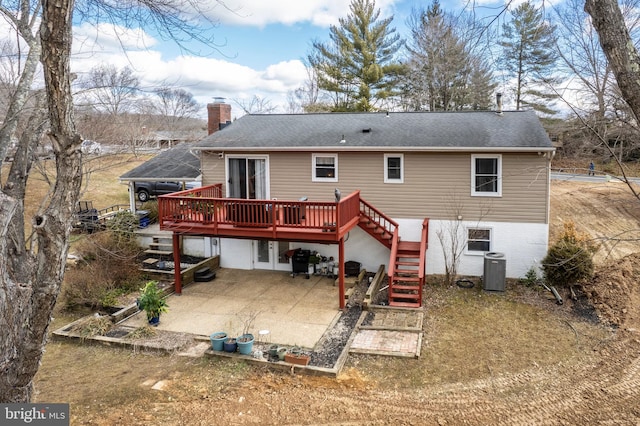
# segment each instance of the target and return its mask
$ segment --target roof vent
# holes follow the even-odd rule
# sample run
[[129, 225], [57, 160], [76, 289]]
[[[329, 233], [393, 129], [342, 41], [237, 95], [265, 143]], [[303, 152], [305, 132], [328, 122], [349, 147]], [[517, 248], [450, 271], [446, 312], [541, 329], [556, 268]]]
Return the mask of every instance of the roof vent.
[[370, 128], [364, 128], [363, 130], [362, 128], [362, 133], [370, 133], [372, 129]]

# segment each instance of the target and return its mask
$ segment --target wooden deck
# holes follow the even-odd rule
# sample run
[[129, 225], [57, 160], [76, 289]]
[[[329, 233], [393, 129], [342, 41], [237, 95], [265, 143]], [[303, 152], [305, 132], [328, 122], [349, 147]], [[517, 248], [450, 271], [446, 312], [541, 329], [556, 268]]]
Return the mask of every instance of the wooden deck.
[[159, 197], [159, 220], [161, 229], [183, 234], [202, 235], [221, 237], [336, 243], [358, 224], [360, 213], [360, 203], [359, 190], [336, 202], [327, 202], [242, 199], [219, 198], [221, 185], [210, 186]]

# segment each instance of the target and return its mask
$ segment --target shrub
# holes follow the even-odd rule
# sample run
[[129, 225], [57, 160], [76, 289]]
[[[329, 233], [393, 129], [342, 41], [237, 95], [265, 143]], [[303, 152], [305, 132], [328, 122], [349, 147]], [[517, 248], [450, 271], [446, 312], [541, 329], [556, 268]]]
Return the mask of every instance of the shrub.
[[86, 235], [73, 245], [73, 251], [82, 259], [77, 266], [67, 268], [58, 303], [60, 307], [67, 308], [79, 305], [87, 305], [96, 307], [105, 306], [114, 306], [120, 296], [137, 290], [143, 280], [139, 260], [142, 249], [133, 241], [119, 238], [109, 231]]
[[532, 287], [538, 283], [538, 279], [539, 279], [537, 271], [535, 267], [531, 267], [526, 273], [524, 277], [520, 279], [520, 282], [524, 285], [528, 287]]
[[586, 234], [582, 234], [577, 231], [573, 222], [564, 223], [564, 229], [560, 238], [549, 250], [542, 263], [545, 281], [550, 285], [561, 287], [567, 287], [583, 279], [591, 277], [594, 271], [593, 256], [597, 248], [590, 240]]
[[111, 233], [111, 238], [115, 240], [118, 243], [126, 243], [131, 241], [135, 241], [135, 231], [138, 227], [139, 221], [137, 216], [129, 211], [122, 210], [116, 213], [116, 215], [107, 222], [107, 228]]

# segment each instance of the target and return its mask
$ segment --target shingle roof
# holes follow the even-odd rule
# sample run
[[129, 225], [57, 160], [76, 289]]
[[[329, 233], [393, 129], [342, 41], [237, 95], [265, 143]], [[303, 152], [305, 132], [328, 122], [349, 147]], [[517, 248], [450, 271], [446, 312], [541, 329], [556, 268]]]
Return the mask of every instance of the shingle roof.
[[472, 112], [343, 113], [274, 115], [245, 115], [229, 126], [193, 144], [198, 149], [228, 150], [249, 148], [263, 150], [324, 148], [337, 150], [391, 148], [432, 150], [437, 149], [447, 150], [472, 149], [534, 149], [549, 150], [554, 148], [535, 113], [530, 111], [506, 111], [501, 114], [491, 111]]
[[169, 181], [196, 181], [200, 176], [200, 161], [199, 157], [191, 152], [192, 144], [182, 143], [168, 150], [162, 152], [144, 163], [120, 176], [120, 180], [129, 181], [135, 180], [140, 181], [168, 180]]

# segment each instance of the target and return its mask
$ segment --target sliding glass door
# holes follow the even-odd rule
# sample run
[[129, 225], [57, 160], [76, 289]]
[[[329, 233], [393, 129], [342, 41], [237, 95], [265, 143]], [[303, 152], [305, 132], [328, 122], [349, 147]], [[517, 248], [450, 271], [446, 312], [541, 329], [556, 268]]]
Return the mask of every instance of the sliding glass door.
[[268, 199], [268, 181], [267, 177], [268, 171], [267, 157], [228, 157], [227, 177], [228, 189], [228, 197], [232, 198], [255, 199]]

